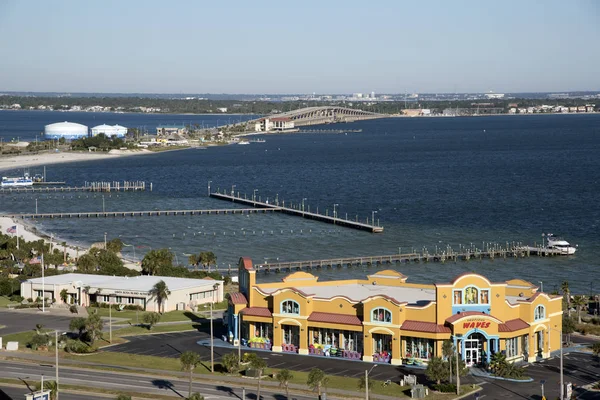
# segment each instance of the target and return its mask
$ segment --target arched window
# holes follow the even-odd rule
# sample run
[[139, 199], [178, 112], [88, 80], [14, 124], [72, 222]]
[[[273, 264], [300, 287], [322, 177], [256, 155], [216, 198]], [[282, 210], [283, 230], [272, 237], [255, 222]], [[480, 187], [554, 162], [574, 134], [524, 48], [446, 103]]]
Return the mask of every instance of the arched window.
[[478, 304], [478, 289], [474, 287], [469, 287], [465, 289], [465, 300], [464, 304]]
[[372, 316], [371, 320], [372, 322], [376, 322], [391, 323], [392, 321], [392, 316], [390, 311], [384, 308], [377, 308], [372, 311]]
[[534, 313], [534, 320], [536, 320], [545, 319], [546, 315], [545, 314], [545, 307], [542, 305], [540, 305], [536, 307]]
[[281, 303], [281, 313], [284, 314], [293, 314], [298, 315], [300, 314], [300, 310], [299, 305], [296, 301], [292, 300], [286, 300]]

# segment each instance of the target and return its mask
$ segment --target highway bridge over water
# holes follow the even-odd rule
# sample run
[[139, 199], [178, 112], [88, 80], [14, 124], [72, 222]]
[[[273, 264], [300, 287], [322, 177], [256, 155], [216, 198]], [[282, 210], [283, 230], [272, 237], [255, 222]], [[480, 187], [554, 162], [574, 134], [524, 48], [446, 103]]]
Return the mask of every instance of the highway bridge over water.
[[337, 106], [320, 106], [316, 107], [309, 107], [272, 115], [264, 118], [288, 118], [294, 122], [295, 127], [322, 124], [342, 122], [351, 122], [361, 120], [366, 120], [389, 117], [389, 115], [376, 113], [355, 109], [348, 108]]

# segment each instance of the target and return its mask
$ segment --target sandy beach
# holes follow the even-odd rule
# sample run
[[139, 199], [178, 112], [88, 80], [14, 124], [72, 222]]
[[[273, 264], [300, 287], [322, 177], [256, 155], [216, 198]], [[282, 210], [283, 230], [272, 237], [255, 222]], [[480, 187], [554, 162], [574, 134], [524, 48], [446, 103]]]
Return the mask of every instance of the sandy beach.
[[144, 149], [138, 150], [112, 150], [108, 153], [98, 152], [69, 152], [45, 153], [29, 155], [3, 156], [0, 157], [0, 171], [54, 164], [84, 161], [90, 161], [107, 159], [142, 155], [147, 154], [155, 154], [154, 152]]
[[[16, 221], [10, 218], [4, 217], [0, 217], [0, 229], [2, 233], [6, 234], [7, 229], [13, 226], [17, 226], [18, 235], [22, 240], [31, 241], [43, 240], [47, 243], [51, 243], [49, 239], [41, 236], [33, 232], [29, 226], [20, 221]], [[74, 246], [67, 243], [66, 250], [72, 260], [88, 251], [88, 248], [84, 248], [80, 247], [78, 251]], [[58, 238], [53, 239], [53, 248], [59, 249], [62, 253], [65, 248], [61, 245], [62, 241]]]

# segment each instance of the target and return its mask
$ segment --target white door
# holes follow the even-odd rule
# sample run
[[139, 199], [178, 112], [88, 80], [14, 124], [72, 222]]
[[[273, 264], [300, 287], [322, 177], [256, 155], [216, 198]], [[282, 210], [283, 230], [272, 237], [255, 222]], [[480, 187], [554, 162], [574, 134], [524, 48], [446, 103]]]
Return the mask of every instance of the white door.
[[464, 343], [465, 345], [465, 362], [468, 367], [479, 364], [480, 360], [479, 359], [480, 356], [479, 351], [479, 341], [476, 339], [466, 339]]

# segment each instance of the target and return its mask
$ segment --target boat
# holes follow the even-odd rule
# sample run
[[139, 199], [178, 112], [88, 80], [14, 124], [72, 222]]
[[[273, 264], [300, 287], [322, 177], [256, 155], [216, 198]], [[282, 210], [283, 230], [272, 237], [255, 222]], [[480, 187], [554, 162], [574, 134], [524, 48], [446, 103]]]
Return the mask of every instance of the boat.
[[256, 139], [254, 140], [249, 140], [249, 142], [254, 143], [264, 143], [267, 141], [263, 139]]
[[251, 143], [247, 141], [241, 141], [237, 143], [239, 144], [237, 145], [247, 145]]
[[567, 241], [550, 233], [546, 235], [546, 248], [554, 250], [559, 250], [560, 254], [565, 255], [573, 255], [577, 250], [577, 246], [573, 246]]
[[22, 177], [2, 177], [1, 187], [5, 188], [18, 187], [22, 187], [33, 186], [33, 179], [27, 173]]

